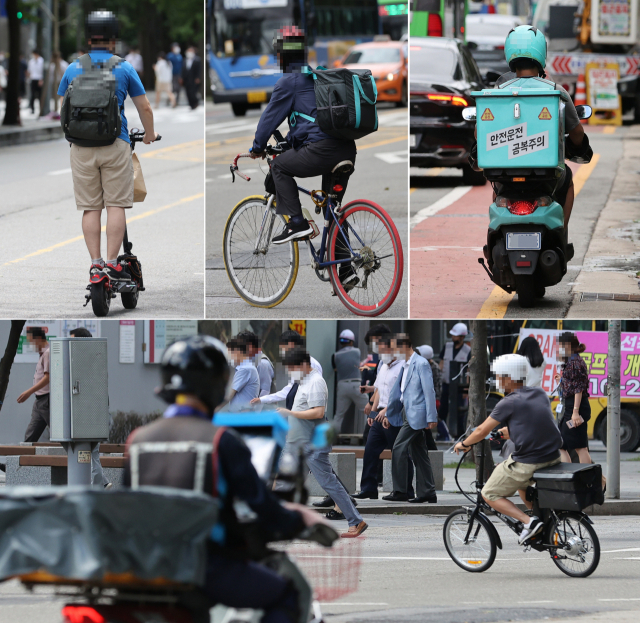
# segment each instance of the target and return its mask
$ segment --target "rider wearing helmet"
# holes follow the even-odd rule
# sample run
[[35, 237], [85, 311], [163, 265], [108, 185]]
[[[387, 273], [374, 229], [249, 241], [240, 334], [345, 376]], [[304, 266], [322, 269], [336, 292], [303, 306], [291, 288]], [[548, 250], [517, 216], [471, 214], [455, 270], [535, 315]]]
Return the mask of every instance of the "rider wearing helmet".
[[[251, 461], [251, 454], [244, 442], [234, 431], [214, 426], [211, 421], [214, 411], [224, 400], [228, 389], [230, 370], [225, 347], [220, 341], [208, 336], [199, 335], [172, 343], [164, 353], [161, 365], [162, 385], [156, 393], [171, 405], [159, 420], [135, 430], [127, 441], [127, 467], [125, 471], [125, 484], [130, 485], [132, 464], [130, 457], [133, 447], [138, 457], [137, 472], [139, 485], [196, 489], [199, 471], [196, 466], [197, 449], [184, 449], [184, 441], [211, 445], [211, 450], [205, 463], [204, 489], [221, 503], [220, 520], [213, 530], [210, 544], [204, 590], [212, 605], [219, 603], [230, 607], [264, 610], [263, 621], [286, 623], [297, 621], [297, 592], [291, 583], [263, 565], [250, 561], [243, 554], [244, 544], [233, 506], [233, 499], [244, 501], [258, 516], [262, 533], [272, 540], [294, 537], [306, 527], [323, 520], [314, 512], [298, 504], [281, 505], [259, 477]], [[143, 447], [144, 442], [167, 442], [168, 447], [177, 442], [170, 453]]]
[[[501, 88], [514, 79], [533, 77], [547, 78], [544, 70], [546, 66], [547, 46], [546, 39], [542, 31], [528, 25], [521, 25], [511, 30], [507, 36], [505, 43], [505, 58], [512, 71], [500, 77], [496, 83], [496, 87]], [[565, 134], [569, 134], [565, 144], [565, 154], [567, 158], [575, 156], [584, 156], [589, 158], [592, 153], [587, 136], [581, 124], [575, 107], [567, 91], [560, 84], [554, 84], [554, 88], [562, 92], [565, 105]], [[559, 182], [560, 186], [553, 192], [554, 199], [563, 207], [565, 231], [567, 229], [574, 201], [574, 187], [571, 169], [566, 165], [564, 177]]]
[[[276, 190], [276, 213], [291, 217], [283, 231], [272, 239], [274, 244], [282, 244], [295, 239], [299, 240], [308, 237], [313, 231], [303, 214], [294, 177], [306, 177], [323, 176], [323, 189], [329, 192], [331, 170], [339, 163], [345, 160], [355, 163], [356, 149], [354, 140], [338, 140], [324, 133], [315, 121], [317, 114], [313, 75], [307, 63], [306, 37], [304, 31], [294, 26], [279, 29], [274, 38], [274, 51], [284, 75], [276, 82], [271, 98], [260, 119], [251, 151], [252, 158], [264, 157], [264, 151], [270, 137], [286, 118], [290, 129], [286, 139], [292, 149], [276, 157], [270, 167]], [[340, 182], [344, 189], [338, 195], [341, 201], [347, 183], [346, 179]]]
[[[91, 145], [91, 141], [82, 141], [66, 135], [70, 143], [70, 159], [75, 197], [77, 209], [83, 212], [82, 229], [91, 259], [90, 276], [103, 270], [113, 281], [129, 281], [131, 276], [117, 261], [124, 235], [126, 222], [125, 209], [132, 207], [134, 184], [132, 158], [126, 118], [124, 114], [124, 100], [130, 96], [138, 112], [145, 131], [143, 142], [148, 145], [158, 137], [154, 129], [153, 113], [138, 74], [128, 62], [115, 57], [112, 72], [116, 79], [116, 93], [121, 119], [121, 133], [112, 144]], [[65, 94], [74, 79], [84, 72], [82, 64], [90, 59], [94, 66], [104, 66], [114, 55], [119, 29], [117, 18], [112, 12], [102, 10], [90, 13], [86, 19], [86, 34], [90, 51], [68, 66], [62, 78], [57, 92], [63, 103]], [[105, 207], [107, 212], [107, 259], [103, 260], [101, 253], [101, 214]]]

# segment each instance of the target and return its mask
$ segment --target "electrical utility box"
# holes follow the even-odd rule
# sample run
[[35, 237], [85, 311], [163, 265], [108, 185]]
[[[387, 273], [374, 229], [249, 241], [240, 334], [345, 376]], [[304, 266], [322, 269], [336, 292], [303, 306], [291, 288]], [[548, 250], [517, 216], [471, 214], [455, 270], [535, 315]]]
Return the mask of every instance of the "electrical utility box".
[[109, 429], [108, 377], [107, 368], [107, 338], [51, 338], [50, 343], [50, 440], [58, 442], [103, 441], [108, 439]]

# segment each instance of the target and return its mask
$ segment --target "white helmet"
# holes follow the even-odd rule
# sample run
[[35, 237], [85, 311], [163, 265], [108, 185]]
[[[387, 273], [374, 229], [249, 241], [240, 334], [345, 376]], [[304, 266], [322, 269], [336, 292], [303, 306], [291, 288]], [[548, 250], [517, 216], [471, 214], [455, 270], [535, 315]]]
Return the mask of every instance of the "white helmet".
[[528, 360], [523, 356], [515, 354], [507, 354], [498, 357], [491, 363], [491, 370], [498, 376], [508, 376], [514, 381], [521, 381], [525, 379], [527, 374], [527, 364]]
[[349, 340], [355, 342], [355, 337], [354, 332], [348, 329], [345, 329], [340, 333], [339, 338]]
[[465, 323], [460, 322], [455, 324], [449, 332], [453, 336], [468, 336], [468, 329]]
[[423, 345], [418, 347], [417, 346], [417, 350], [420, 355], [424, 358], [428, 360], [433, 358], [434, 357], [434, 353], [433, 348], [429, 345]]

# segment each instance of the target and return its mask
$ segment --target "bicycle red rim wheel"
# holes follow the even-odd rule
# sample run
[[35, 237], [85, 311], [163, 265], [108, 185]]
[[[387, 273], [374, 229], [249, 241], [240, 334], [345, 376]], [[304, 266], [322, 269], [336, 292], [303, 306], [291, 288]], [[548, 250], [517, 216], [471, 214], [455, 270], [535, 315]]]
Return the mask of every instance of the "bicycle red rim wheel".
[[[354, 314], [373, 317], [382, 314], [392, 305], [396, 298], [402, 283], [404, 262], [402, 244], [396, 227], [392, 220], [383, 208], [374, 202], [367, 200], [354, 200], [344, 207], [339, 218], [340, 227], [344, 227], [344, 223], [358, 213], [369, 214], [383, 224], [381, 230], [386, 231], [390, 240], [391, 246], [387, 253], [393, 251], [393, 258], [388, 258], [393, 260], [393, 275], [388, 286], [373, 297], [377, 300], [358, 301], [346, 291], [339, 277], [339, 265], [332, 265], [329, 270], [329, 274], [334, 290], [341, 301]], [[336, 260], [336, 242], [341, 233], [334, 221], [329, 234], [328, 246], [330, 262]], [[366, 245], [367, 241], [356, 227], [355, 231], [361, 236]], [[358, 288], [354, 288], [351, 292], [357, 292]]]

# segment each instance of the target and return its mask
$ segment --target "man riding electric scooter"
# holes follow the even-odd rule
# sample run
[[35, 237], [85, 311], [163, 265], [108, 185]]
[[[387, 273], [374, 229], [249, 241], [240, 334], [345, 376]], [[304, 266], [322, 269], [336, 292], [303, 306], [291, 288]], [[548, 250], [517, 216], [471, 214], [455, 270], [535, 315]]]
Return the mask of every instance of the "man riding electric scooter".
[[[297, 504], [281, 504], [261, 480], [252, 464], [250, 451], [240, 437], [231, 430], [214, 426], [211, 421], [215, 408], [223, 402], [229, 385], [230, 369], [224, 344], [205, 335], [174, 342], [164, 353], [161, 366], [162, 386], [157, 392], [170, 406], [161, 419], [135, 430], [128, 439], [128, 456], [132, 451], [138, 452], [138, 467], [137, 482], [142, 486], [156, 486], [194, 489], [200, 468], [204, 469], [204, 490], [221, 502], [220, 521], [213, 529], [208, 558], [205, 592], [212, 605], [221, 604], [234, 608], [264, 610], [262, 621], [266, 623], [290, 623], [298, 621], [298, 594], [292, 583], [265, 566], [248, 560], [243, 554], [243, 542], [233, 505], [233, 499], [244, 501], [258, 517], [260, 528], [271, 541], [299, 535], [307, 527], [324, 521], [316, 512]], [[200, 464], [192, 448], [201, 444], [210, 446], [210, 457], [205, 466]], [[145, 442], [166, 442], [167, 451], [145, 449]], [[129, 461], [125, 474], [125, 484], [130, 484], [133, 461]]]

